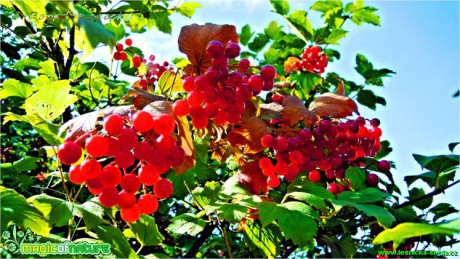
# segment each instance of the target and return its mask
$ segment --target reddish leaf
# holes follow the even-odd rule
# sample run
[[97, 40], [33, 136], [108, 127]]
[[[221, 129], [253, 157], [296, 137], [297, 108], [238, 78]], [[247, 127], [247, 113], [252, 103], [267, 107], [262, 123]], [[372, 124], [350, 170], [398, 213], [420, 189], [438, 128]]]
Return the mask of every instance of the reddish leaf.
[[301, 120], [303, 120], [307, 126], [313, 125], [317, 120], [317, 116], [312, 112], [307, 109], [304, 104], [300, 99], [295, 96], [287, 96], [283, 101], [283, 105], [284, 107], [282, 112], [283, 120], [288, 125], [292, 126], [296, 124]]
[[200, 69], [200, 73], [204, 72], [209, 67], [212, 65], [210, 57], [206, 55], [206, 47], [211, 40], [217, 40], [225, 44], [229, 41], [239, 42], [238, 34], [237, 34], [235, 26], [231, 25], [218, 25], [210, 23], [206, 23], [205, 25], [192, 24], [192, 25], [182, 27], [179, 37], [178, 44], [179, 42], [179, 49], [182, 53], [186, 54], [189, 60], [195, 67]]
[[264, 194], [268, 192], [267, 177], [263, 175], [263, 174], [258, 164], [259, 159], [254, 161], [244, 164], [239, 170], [237, 177], [240, 184], [247, 189], [253, 194], [258, 195], [262, 192]]
[[286, 74], [288, 74], [292, 72], [297, 70], [297, 69], [294, 64], [296, 62], [300, 62], [300, 59], [296, 57], [289, 57], [284, 63], [284, 69]]
[[358, 110], [357, 105], [353, 100], [345, 96], [332, 93], [324, 93], [316, 98], [310, 105], [309, 109], [314, 112], [318, 115], [322, 117], [344, 118], [353, 114], [353, 112], [359, 114]]
[[230, 145], [227, 141], [222, 139], [223, 140], [212, 142], [210, 148], [214, 151], [211, 157], [211, 159], [218, 161], [220, 163], [224, 163], [229, 157], [233, 155], [236, 160], [239, 161], [243, 154], [241, 150], [239, 148], [230, 146]]
[[127, 94], [121, 98], [121, 102], [123, 102], [132, 97], [134, 97], [132, 101], [133, 105], [139, 110], [144, 108], [148, 104], [153, 102], [163, 100], [161, 101], [166, 100], [166, 98], [162, 96], [152, 94], [139, 88], [131, 88]]
[[282, 118], [282, 115], [283, 107], [281, 104], [273, 102], [273, 103], [264, 104], [260, 104], [260, 115], [259, 117], [264, 120], [278, 119]]
[[241, 134], [245, 138], [247, 139], [248, 143], [245, 147], [244, 153], [249, 154], [254, 154], [259, 152], [264, 149], [260, 143], [261, 138], [266, 134], [272, 133], [272, 128], [266, 125], [266, 122], [254, 116], [249, 118], [244, 118], [241, 124], [241, 128], [235, 128], [234, 131]]
[[344, 83], [343, 80], [342, 80], [338, 78], [337, 77], [338, 83], [339, 81], [337, 88], [336, 93], [340, 95], [345, 95]]

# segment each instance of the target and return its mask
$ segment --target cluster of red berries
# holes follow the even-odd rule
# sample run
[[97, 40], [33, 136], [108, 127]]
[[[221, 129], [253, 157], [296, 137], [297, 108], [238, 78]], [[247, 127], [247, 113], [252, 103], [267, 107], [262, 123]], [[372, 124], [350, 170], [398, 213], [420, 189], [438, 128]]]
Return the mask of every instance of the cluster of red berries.
[[[119, 60], [123, 61], [127, 59], [127, 55], [125, 51], [124, 53], [124, 48], [123, 44], [119, 43], [115, 44], [116, 52], [114, 52], [113, 57], [114, 60]], [[132, 45], [132, 40], [129, 38], [128, 37], [125, 41], [125, 43], [128, 47]]]
[[[289, 136], [266, 134], [261, 139], [261, 145], [269, 150], [259, 161], [259, 166], [267, 179], [267, 185], [275, 189], [280, 183], [280, 175], [289, 182], [295, 179], [299, 172], [306, 171], [311, 182], [319, 182], [323, 177], [329, 181], [328, 189], [333, 193], [337, 194], [347, 189], [349, 182], [344, 180], [346, 169], [351, 166], [361, 166], [357, 159], [367, 156], [372, 157], [381, 149], [380, 139], [382, 132], [379, 126], [380, 122], [377, 118], [370, 121], [370, 125], [366, 125], [366, 121], [363, 117], [359, 117], [355, 120], [348, 120], [344, 122], [334, 122], [327, 119], [321, 120], [310, 129], [305, 127], [294, 136]], [[380, 179], [374, 174], [368, 174], [366, 180], [367, 185], [373, 187], [378, 185]], [[390, 171], [390, 165], [388, 161], [382, 160], [377, 165], [380, 171]], [[344, 182], [345, 186], [338, 183]], [[337, 184], [333, 181], [338, 180]]]
[[178, 100], [173, 105], [173, 112], [178, 116], [183, 116], [190, 115], [194, 127], [198, 129], [202, 129], [206, 127], [210, 118], [218, 125], [223, 125], [228, 122], [231, 123], [237, 123], [241, 122], [243, 113], [245, 109], [246, 102], [263, 90], [267, 91], [273, 89], [276, 72], [275, 68], [270, 65], [266, 65], [260, 68], [260, 75], [253, 74], [249, 71], [250, 65], [250, 61], [246, 59], [241, 59], [236, 67], [229, 65], [229, 60], [240, 56], [240, 48], [238, 44], [234, 42], [228, 42], [225, 47], [220, 41], [213, 40], [207, 45], [206, 52], [208, 56], [212, 58], [212, 64], [203, 75], [184, 77], [183, 84], [183, 88], [188, 94], [186, 100]]
[[323, 73], [328, 63], [328, 58], [319, 46], [313, 46], [308, 48], [307, 48], [301, 56], [302, 60], [294, 62], [294, 66], [297, 70], [302, 71], [300, 70], [305, 70], [313, 73], [314, 72], [319, 74]]
[[[141, 86], [143, 90], [147, 90], [147, 85], [149, 85], [155, 83], [162, 75], [166, 70], [173, 70], [173, 66], [169, 66], [169, 62], [165, 61], [160, 64], [161, 63], [155, 63], [155, 57], [153, 54], [149, 56], [149, 61], [142, 59], [138, 56], [134, 56], [133, 59], [133, 63], [136, 68], [139, 67], [142, 62], [146, 63], [147, 69], [147, 70], [146, 74], [142, 75], [140, 78], [139, 83]], [[138, 71], [137, 74], [135, 75], [138, 75]]]
[[[186, 153], [179, 145], [173, 135], [177, 124], [171, 115], [165, 114], [154, 116], [145, 111], [137, 111], [131, 119], [114, 114], [110, 115], [105, 118], [103, 123], [104, 133], [88, 136], [83, 147], [88, 155], [83, 162], [70, 168], [69, 176], [70, 181], [76, 184], [86, 183], [90, 192], [98, 197], [101, 205], [108, 207], [118, 206], [121, 210], [121, 216], [124, 221], [129, 222], [137, 221], [141, 214], [153, 214], [158, 208], [158, 199], [164, 199], [170, 197], [173, 191], [173, 185], [168, 179], [160, 177], [174, 166], [182, 164], [186, 157]], [[77, 141], [66, 141], [58, 150], [58, 157], [63, 164], [72, 165], [80, 160], [82, 153], [82, 148]], [[141, 194], [136, 201], [136, 193]], [[143, 192], [139, 192], [142, 185]], [[148, 191], [153, 190], [153, 195]]]

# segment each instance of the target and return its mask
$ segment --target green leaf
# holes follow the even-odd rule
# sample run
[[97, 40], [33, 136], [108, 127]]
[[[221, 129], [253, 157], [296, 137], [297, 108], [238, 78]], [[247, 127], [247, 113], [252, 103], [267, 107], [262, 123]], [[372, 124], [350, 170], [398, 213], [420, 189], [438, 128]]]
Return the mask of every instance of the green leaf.
[[36, 208], [41, 212], [49, 223], [52, 228], [54, 223], [57, 227], [67, 226], [69, 222], [68, 222], [71, 217], [72, 219], [74, 207], [73, 203], [57, 198], [50, 196], [46, 194], [41, 194], [39, 195], [33, 196], [27, 199], [27, 201], [33, 203]]
[[67, 107], [75, 102], [78, 98], [74, 95], [69, 93], [71, 87], [69, 80], [60, 80], [55, 82], [50, 83], [47, 87], [43, 87], [32, 96], [26, 99], [25, 104], [25, 108], [27, 113], [31, 115], [36, 115], [44, 119], [49, 121], [53, 120], [57, 118], [64, 112]]
[[75, 215], [79, 216], [79, 217], [83, 218], [85, 225], [88, 230], [93, 229], [99, 226], [105, 222], [107, 222], [103, 219], [102, 215], [104, 211], [102, 207], [100, 205], [90, 201], [89, 202], [85, 202], [84, 204], [77, 206], [76, 205]]
[[324, 201], [324, 199], [316, 195], [311, 193], [299, 192], [293, 192], [286, 194], [293, 198], [298, 200], [303, 201], [320, 210], [325, 210], [326, 208], [326, 204]]
[[254, 52], [259, 52], [266, 46], [269, 41], [268, 37], [264, 34], [260, 33], [258, 33], [256, 37], [248, 44], [249, 49]]
[[8, 174], [14, 172], [25, 172], [33, 170], [37, 168], [37, 164], [36, 163], [39, 159], [35, 157], [32, 157], [29, 156], [22, 158], [19, 160], [12, 163], [4, 163], [0, 164], [0, 168], [2, 173], [4, 174]]
[[291, 202], [287, 202], [283, 204], [279, 204], [272, 202], [261, 202], [259, 209], [259, 217], [263, 227], [267, 226], [277, 218], [281, 231], [283, 231], [286, 237], [292, 240], [295, 244], [302, 245], [306, 245], [311, 241], [312, 237], [316, 235], [318, 225], [314, 219], [319, 219], [319, 214], [309, 206], [300, 202], [293, 201]]
[[453, 143], [449, 143], [448, 147], [450, 152], [453, 152], [455, 148], [459, 143], [460, 145], [460, 142], [455, 142]]
[[366, 183], [365, 185], [366, 174], [364, 170], [358, 167], [349, 167], [345, 172], [345, 178], [349, 179], [351, 183], [352, 188], [355, 190], [359, 190], [367, 188]]
[[365, 78], [365, 80], [366, 84], [370, 84], [378, 86], [383, 86], [383, 84], [382, 77], [386, 77], [391, 75], [389, 74], [394, 74], [396, 73], [388, 69], [374, 69], [373, 66], [364, 55], [361, 54], [357, 54], [356, 58], [356, 62], [357, 66], [356, 65], [355, 70]]
[[387, 229], [378, 234], [374, 240], [373, 239], [373, 244], [376, 245], [386, 243], [392, 241], [394, 242], [394, 247], [397, 248], [404, 240], [409, 238], [433, 234], [441, 234], [450, 235], [459, 233], [459, 228], [460, 220], [456, 218], [455, 220], [440, 224], [411, 223], [402, 223], [391, 229]]
[[381, 191], [380, 189], [374, 188], [368, 188], [358, 191], [345, 191], [339, 194], [337, 198], [340, 200], [343, 200], [351, 202], [362, 203], [373, 203], [387, 199], [390, 195]]
[[110, 226], [103, 225], [99, 225], [95, 230], [96, 233], [99, 239], [103, 242], [110, 244], [110, 249], [113, 254], [117, 257], [124, 258], [139, 258], [128, 242], [128, 241], [121, 231], [117, 228], [109, 225]]
[[161, 244], [165, 238], [159, 231], [156, 223], [154, 218], [148, 215], [142, 215], [139, 220], [129, 224], [130, 230], [134, 235], [141, 245], [148, 246], [155, 246]]
[[288, 193], [295, 192], [297, 191], [310, 193], [315, 195], [325, 200], [326, 200], [330, 201], [335, 200], [335, 196], [333, 194], [323, 187], [318, 186], [309, 181], [307, 176], [306, 173], [300, 173], [298, 177], [289, 185], [287, 189]]
[[214, 181], [206, 182], [206, 183], [204, 187], [199, 187], [195, 188], [192, 192], [193, 195], [200, 207], [204, 207], [204, 206], [212, 204], [218, 200], [218, 195], [222, 189], [222, 187], [220, 183]]
[[7, 229], [8, 226], [13, 223], [19, 226], [24, 229], [29, 228], [36, 234], [46, 236], [49, 234], [51, 228], [46, 220], [39, 210], [32, 206], [26, 201], [25, 197], [17, 193], [15, 190], [6, 188], [0, 185], [0, 200], [1, 208], [0, 206], [1, 218], [1, 229], [3, 230]]
[[369, 90], [364, 90], [359, 91], [357, 96], [357, 100], [360, 104], [364, 105], [373, 110], [375, 110], [378, 103], [384, 106], [386, 105], [386, 101], [383, 97], [377, 96], [375, 95], [373, 91]]
[[290, 8], [289, 4], [287, 0], [270, 0], [270, 4], [271, 3], [273, 7], [275, 12], [281, 15], [286, 15], [289, 13], [290, 9]]
[[329, 49], [324, 49], [323, 52], [328, 56], [328, 60], [331, 61], [335, 60], [334, 59], [334, 58], [338, 60], [339, 60], [341, 56], [339, 51], [332, 49], [327, 48]]
[[[409, 190], [409, 195], [408, 199], [410, 200], [414, 200], [421, 197], [425, 195], [425, 191], [421, 188], [413, 188]], [[418, 208], [422, 210], [426, 209], [430, 207], [433, 201], [433, 197], [428, 197], [415, 203], [414, 205]]]
[[55, 63], [56, 62], [51, 59], [48, 59], [48, 60], [41, 62], [40, 65], [41, 69], [38, 70], [38, 73], [48, 76], [51, 80], [51, 81], [55, 81], [58, 80], [58, 76], [56, 75], [55, 66], [54, 68]]
[[312, 26], [307, 18], [307, 14], [305, 11], [301, 10], [297, 10], [292, 13], [286, 18], [289, 24], [293, 29], [296, 35], [300, 38], [306, 42], [308, 42], [312, 37], [314, 32]]
[[216, 211], [221, 219], [227, 221], [231, 223], [237, 223], [241, 221], [246, 215], [248, 207], [244, 204], [237, 202], [233, 203], [217, 202], [213, 204], [215, 205], [209, 205], [205, 206], [207, 212], [208, 211]]
[[391, 227], [391, 226], [396, 219], [395, 218], [390, 212], [382, 207], [375, 205], [368, 204], [364, 204], [350, 203], [352, 206], [366, 214], [368, 216], [375, 217], [383, 226], [387, 227]]
[[[99, 43], [103, 43], [113, 45], [115, 44], [114, 33], [105, 27], [100, 20], [101, 19], [96, 19], [94, 15], [88, 10], [84, 7], [76, 3], [75, 8], [78, 12], [81, 18], [79, 19], [77, 24], [81, 31], [82, 32], [81, 37], [84, 42], [85, 50], [85, 56], [89, 56], [93, 50]], [[88, 20], [87, 17], [92, 17], [95, 19]]]
[[149, 21], [154, 21], [155, 26], [162, 32], [169, 34], [171, 34], [172, 30], [172, 23], [169, 17], [170, 15], [168, 11], [164, 11], [162, 12], [151, 12]]
[[325, 40], [325, 42], [329, 44], [333, 44], [338, 45], [338, 41], [343, 38], [345, 37], [348, 32], [342, 29], [338, 28], [339, 29], [333, 29], [331, 33], [329, 35]]
[[34, 90], [34, 88], [29, 84], [21, 82], [15, 79], [10, 78], [10, 79], [5, 80], [2, 84], [2, 88], [0, 90], [0, 97], [1, 99], [5, 99], [12, 96], [18, 96], [16, 97], [26, 98], [33, 94]]
[[281, 237], [281, 233], [279, 229], [275, 224], [271, 224], [263, 228], [259, 221], [247, 220], [244, 229], [244, 234], [246, 242], [247, 242], [260, 249], [265, 257], [273, 257], [279, 254], [279, 242]]
[[175, 235], [179, 235], [186, 234], [193, 236], [195, 236], [202, 232], [206, 224], [206, 223], [203, 219], [199, 218], [196, 217], [196, 215], [189, 213], [185, 213], [187, 214], [182, 214], [171, 219], [172, 223], [173, 224], [170, 224], [166, 230], [170, 232]]
[[416, 154], [413, 154], [414, 159], [423, 167], [421, 168], [425, 168], [439, 174], [440, 173], [454, 167], [458, 166], [460, 161], [460, 156], [458, 155], [448, 155], [428, 156], [424, 156]]
[[202, 5], [196, 2], [185, 2], [179, 6], [176, 10], [181, 14], [187, 17], [191, 18], [194, 14], [197, 8], [201, 8], [202, 6]]
[[280, 27], [276, 21], [272, 21], [268, 26], [268, 27], [264, 29], [265, 34], [270, 38], [273, 39], [275, 39], [280, 31], [281, 31], [282, 27], [281, 25]]
[[1, 15], [0, 13], [0, 18], [1, 24], [5, 25], [6, 27], [10, 27], [12, 26], [12, 22], [11, 18], [7, 16], [2, 13]]
[[339, 7], [340, 9], [342, 6], [342, 2], [337, 0], [323, 0], [325, 1], [320, 0], [315, 2], [314, 2], [310, 8], [312, 10], [318, 11], [322, 13], [325, 13], [331, 10], [332, 9]]
[[25, 69], [32, 69], [37, 70], [41, 68], [39, 60], [28, 57], [25, 58], [20, 60], [13, 65], [14, 69], [21, 71]]
[[453, 213], [458, 213], [459, 211], [450, 204], [446, 203], [440, 203], [430, 209], [429, 212], [434, 214], [433, 220], [434, 222], [441, 218], [442, 218]]
[[435, 173], [431, 171], [430, 172], [426, 172], [418, 175], [413, 175], [405, 176], [404, 179], [408, 187], [414, 182], [420, 179], [421, 180], [428, 184], [430, 187], [434, 187], [436, 184], [436, 173]]
[[385, 157], [386, 156], [393, 151], [393, 149], [390, 145], [390, 142], [386, 140], [380, 142], [381, 146], [381, 147], [380, 151], [378, 151], [374, 158], [374, 159], [378, 160]]
[[309, 97], [310, 92], [316, 87], [322, 83], [322, 79], [321, 76], [316, 73], [315, 73], [294, 72], [296, 73], [291, 73], [290, 77], [291, 79], [291, 83], [296, 84], [295, 89], [295, 93], [298, 98], [299, 96], [299, 99], [304, 100], [308, 99]]
[[192, 170], [188, 170], [187, 172], [182, 174], [178, 175], [172, 171], [171, 170], [168, 174], [167, 172], [167, 177], [173, 184], [174, 189], [173, 192], [173, 196], [184, 197], [188, 194], [188, 190], [187, 190], [186, 186], [191, 189], [195, 188], [196, 184], [196, 176], [194, 171]]
[[122, 39], [127, 35], [124, 27], [121, 23], [117, 24], [113, 19], [111, 22], [104, 25], [107, 30], [113, 33], [113, 40], [116, 42], [120, 41]]
[[352, 12], [351, 21], [358, 25], [360, 25], [364, 22], [365, 23], [371, 24], [376, 26], [380, 26], [380, 17], [374, 13], [378, 9], [371, 7], [367, 6], [362, 9]]
[[175, 72], [168, 70], [162, 74], [158, 80], [157, 89], [157, 93], [161, 95], [167, 95], [171, 92], [172, 93], [176, 93], [182, 91], [183, 91], [182, 82], [181, 77], [180, 79], [180, 74], [176, 74]]
[[[45, 21], [46, 20], [42, 17], [46, 17], [47, 13], [47, 12], [46, 8], [45, 8], [49, 1], [46, 0], [42, 1], [32, 1], [14, 0], [10, 0], [10, 2], [18, 8], [23, 14], [23, 15], [36, 24], [39, 29], [41, 29], [42, 28]], [[3, 0], [2, 3], [3, 5]]]
[[240, 40], [240, 44], [244, 45], [245, 46], [247, 45], [254, 34], [254, 32], [251, 32], [251, 29], [249, 24], [247, 24], [243, 26], [240, 35], [239, 33]]

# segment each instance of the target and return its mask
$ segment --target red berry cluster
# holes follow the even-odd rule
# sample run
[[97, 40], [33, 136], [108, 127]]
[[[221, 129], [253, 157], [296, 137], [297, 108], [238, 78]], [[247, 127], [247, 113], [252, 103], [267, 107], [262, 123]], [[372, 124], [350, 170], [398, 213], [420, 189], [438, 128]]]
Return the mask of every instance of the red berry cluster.
[[[294, 180], [300, 171], [307, 171], [310, 182], [317, 182], [324, 178], [331, 182], [327, 188], [333, 193], [337, 194], [345, 190], [348, 186], [348, 181], [343, 181], [346, 169], [351, 166], [361, 166], [357, 159], [367, 156], [372, 157], [381, 149], [380, 140], [382, 130], [378, 127], [380, 123], [378, 119], [371, 120], [370, 125], [366, 125], [366, 121], [363, 117], [359, 117], [355, 120], [349, 120], [345, 122], [335, 122], [325, 119], [319, 121], [314, 127], [301, 129], [295, 136], [274, 135], [270, 134], [264, 135], [261, 139], [261, 145], [269, 149], [266, 156], [259, 159], [259, 165], [264, 175], [268, 177], [267, 182], [268, 186], [275, 188], [280, 184], [280, 176], [289, 181]], [[368, 174], [366, 180], [368, 186], [377, 186], [379, 179], [376, 174]], [[390, 171], [390, 164], [383, 159], [377, 165], [380, 171]], [[346, 186], [338, 183], [343, 182]]]
[[[94, 195], [98, 195], [101, 205], [108, 207], [118, 206], [121, 210], [121, 216], [124, 221], [129, 222], [137, 221], [141, 214], [153, 214], [158, 208], [158, 199], [169, 198], [173, 191], [173, 185], [168, 179], [160, 177], [174, 166], [178, 166], [184, 162], [186, 156], [185, 152], [178, 144], [173, 135], [176, 128], [176, 123], [173, 117], [167, 114], [153, 116], [145, 111], [137, 111], [127, 125], [125, 118], [115, 114], [110, 115], [105, 118], [103, 124], [104, 134], [96, 134], [89, 136], [86, 140], [84, 147], [88, 155], [83, 162], [71, 168], [69, 175], [70, 181], [76, 184], [82, 184], [86, 182], [89, 191]], [[71, 165], [77, 162], [82, 154], [82, 148], [75, 142], [68, 141], [61, 146], [58, 152], [58, 157], [63, 164]], [[144, 192], [139, 192], [141, 185]], [[137, 192], [141, 195], [136, 200]], [[153, 194], [148, 192], [151, 187]]]
[[[142, 62], [146, 63], [147, 69], [147, 70], [146, 74], [141, 76], [139, 82], [143, 90], [147, 90], [147, 85], [149, 85], [155, 83], [162, 75], [166, 70], [173, 70], [173, 67], [169, 66], [170, 64], [166, 61], [162, 62], [161, 64], [159, 63], [155, 63], [155, 57], [153, 54], [149, 56], [149, 61], [142, 59], [138, 56], [134, 56], [133, 59], [133, 63], [136, 68], [140, 66], [141, 62]], [[134, 63], [134, 58], [135, 58], [138, 57], [140, 61], [137, 61], [137, 63]]]
[[[114, 60], [119, 60], [123, 61], [127, 59], [127, 55], [125, 51], [124, 53], [124, 45], [120, 43], [118, 43], [115, 45], [116, 51], [113, 55]], [[131, 46], [132, 44], [132, 40], [128, 38], [125, 40], [125, 44], [128, 46]]]
[[322, 52], [320, 47], [318, 46], [311, 46], [313, 47], [306, 48], [305, 52], [301, 55], [302, 60], [294, 63], [295, 68], [300, 71], [301, 70], [305, 70], [310, 72], [314, 72], [320, 74], [324, 72], [324, 70], [328, 63], [328, 57]]
[[234, 42], [230, 42], [225, 46], [219, 41], [213, 40], [207, 45], [206, 52], [208, 56], [212, 58], [212, 64], [203, 75], [191, 76], [184, 78], [183, 83], [184, 90], [188, 92], [186, 100], [179, 100], [174, 103], [173, 108], [174, 113], [178, 116], [185, 116], [189, 114], [192, 120], [193, 126], [198, 129], [202, 129], [206, 127], [210, 118], [218, 125], [223, 125], [228, 122], [233, 123], [241, 122], [242, 116], [245, 109], [246, 102], [263, 90], [267, 91], [273, 89], [276, 72], [275, 68], [270, 65], [263, 66], [260, 70], [260, 75], [253, 74], [249, 71], [250, 63], [248, 59], [241, 59], [236, 66], [229, 64], [229, 60], [236, 58], [240, 55], [240, 48], [238, 44]]

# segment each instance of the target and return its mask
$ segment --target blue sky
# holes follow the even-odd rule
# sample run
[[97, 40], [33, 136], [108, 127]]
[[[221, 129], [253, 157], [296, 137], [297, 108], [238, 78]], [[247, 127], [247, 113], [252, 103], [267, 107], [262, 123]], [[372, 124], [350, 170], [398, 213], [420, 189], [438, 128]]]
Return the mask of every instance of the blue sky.
[[[340, 60], [329, 65], [325, 71], [335, 71], [347, 79], [363, 83], [362, 79], [354, 70], [356, 53], [362, 53], [378, 68], [389, 68], [398, 73], [392, 77], [384, 79], [385, 88], [373, 87], [376, 93], [386, 98], [387, 107], [379, 106], [375, 112], [360, 106], [360, 113], [367, 118], [377, 117], [382, 121], [383, 138], [389, 140], [394, 150], [388, 159], [395, 161], [398, 169], [393, 172], [394, 176], [402, 190], [406, 189], [402, 176], [421, 173], [421, 169], [412, 157], [413, 153], [425, 155], [448, 154], [448, 143], [459, 141], [459, 98], [451, 98], [459, 87], [459, 1], [368, 1], [368, 4], [379, 9], [378, 13], [381, 17], [381, 27], [366, 25], [359, 27], [349, 22], [343, 27], [350, 32], [337, 48], [343, 54]], [[141, 47], [146, 55], [155, 54], [158, 60], [168, 60], [183, 55], [178, 51], [177, 38], [182, 26], [194, 23], [212, 22], [218, 24], [233, 24], [240, 30], [243, 25], [250, 24], [252, 29], [260, 33], [273, 20], [286, 25], [280, 16], [272, 12], [270, 4], [264, 0], [240, 1], [220, 0], [197, 1], [204, 6], [190, 19], [174, 14], [172, 20], [174, 26], [172, 36], [153, 31], [141, 36], [133, 35], [134, 44]], [[446, 191], [446, 200], [456, 205], [460, 194], [458, 186]], [[292, 0], [290, 9], [308, 9], [312, 2], [308, 1]], [[311, 10], [309, 17], [315, 27], [320, 26], [319, 14]]]

